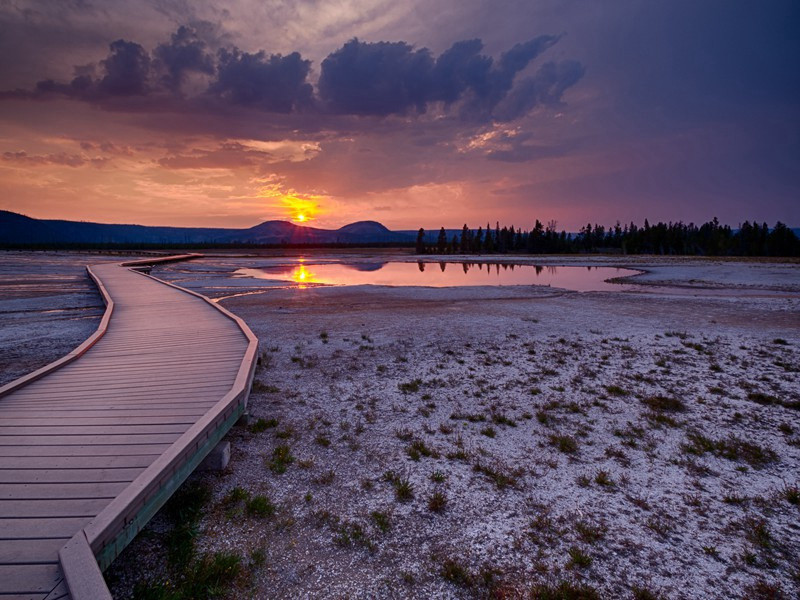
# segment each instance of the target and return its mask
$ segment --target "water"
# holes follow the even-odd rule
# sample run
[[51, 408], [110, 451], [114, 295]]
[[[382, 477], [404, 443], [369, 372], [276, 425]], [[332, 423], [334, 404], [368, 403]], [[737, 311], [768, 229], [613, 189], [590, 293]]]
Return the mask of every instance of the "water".
[[621, 291], [621, 284], [607, 283], [608, 279], [638, 274], [635, 270], [611, 267], [550, 266], [476, 263], [418, 262], [334, 263], [314, 264], [301, 259], [295, 264], [254, 268], [242, 268], [235, 271], [236, 276], [293, 282], [302, 287], [316, 284], [341, 285], [423, 286], [430, 287], [496, 286], [527, 285], [549, 286], [583, 292], [590, 291]]

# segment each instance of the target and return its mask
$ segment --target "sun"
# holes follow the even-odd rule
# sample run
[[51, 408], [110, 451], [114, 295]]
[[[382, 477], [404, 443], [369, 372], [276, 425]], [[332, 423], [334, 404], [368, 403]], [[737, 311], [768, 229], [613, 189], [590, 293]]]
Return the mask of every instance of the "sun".
[[299, 214], [298, 213], [294, 219], [294, 220], [301, 223], [307, 221], [308, 217], [304, 214], [300, 213]]

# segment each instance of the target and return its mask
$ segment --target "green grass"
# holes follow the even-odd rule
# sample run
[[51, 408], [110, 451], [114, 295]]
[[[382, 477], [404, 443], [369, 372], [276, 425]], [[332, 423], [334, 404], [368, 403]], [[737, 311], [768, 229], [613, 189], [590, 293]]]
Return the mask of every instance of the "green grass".
[[447, 497], [443, 492], [439, 491], [435, 491], [430, 497], [428, 501], [428, 508], [431, 512], [438, 513], [443, 512], [446, 507], [447, 503]]
[[760, 468], [779, 460], [777, 454], [772, 450], [733, 436], [723, 439], [711, 439], [696, 431], [686, 433], [688, 442], [682, 446], [683, 450], [688, 453], [700, 456], [706, 453], [710, 453], [716, 456], [735, 461], [742, 460], [755, 468]]
[[551, 445], [557, 448], [560, 452], [568, 454], [575, 454], [578, 450], [578, 442], [574, 437], [567, 435], [553, 434], [548, 437], [550, 445]]
[[249, 430], [254, 433], [259, 433], [263, 432], [267, 429], [277, 427], [278, 423], [278, 420], [274, 418], [267, 420], [260, 417], [257, 421], [250, 425]]
[[531, 587], [527, 597], [531, 600], [600, 600], [601, 597], [597, 590], [588, 584], [569, 581], [562, 581], [556, 584], [544, 583], [535, 584]]
[[473, 583], [473, 577], [465, 567], [457, 561], [453, 559], [447, 559], [443, 561], [440, 571], [440, 575], [447, 581], [455, 585], [462, 587], [471, 587]]
[[422, 379], [415, 379], [411, 381], [398, 384], [398, 388], [403, 394], [413, 393], [418, 391], [422, 383]]
[[567, 565], [568, 568], [588, 568], [593, 563], [591, 556], [585, 553], [577, 546], [573, 546], [568, 549], [568, 554], [570, 559]]
[[685, 410], [685, 404], [679, 399], [671, 397], [657, 395], [655, 396], [649, 396], [641, 399], [641, 402], [653, 411], [666, 412], [681, 412]]
[[370, 515], [373, 522], [380, 532], [387, 533], [391, 528], [391, 520], [389, 515], [387, 512], [377, 511], [372, 511]]
[[604, 387], [607, 393], [612, 396], [621, 397], [629, 395], [629, 392], [623, 388], [617, 385], [606, 385]]
[[288, 445], [280, 445], [273, 450], [272, 457], [268, 462], [268, 466], [271, 471], [276, 474], [281, 474], [285, 473], [289, 465], [294, 462], [294, 458], [291, 453], [290, 449]]
[[276, 508], [272, 502], [265, 495], [257, 495], [246, 501], [246, 510], [249, 515], [264, 518], [274, 515]]

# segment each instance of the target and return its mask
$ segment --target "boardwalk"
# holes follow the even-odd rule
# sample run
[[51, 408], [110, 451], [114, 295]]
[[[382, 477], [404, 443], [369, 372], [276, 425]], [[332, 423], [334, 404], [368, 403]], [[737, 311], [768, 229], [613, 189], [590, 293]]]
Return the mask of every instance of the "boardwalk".
[[[216, 443], [220, 424], [236, 421], [235, 404], [246, 402], [246, 392], [233, 397], [230, 390], [245, 379], [248, 390], [255, 357], [251, 332], [203, 299], [116, 264], [102, 264], [91, 268], [114, 302], [106, 333], [79, 358], [0, 398], [0, 598], [57, 598], [69, 596], [58, 552], [76, 534], [83, 535], [104, 568], [180, 482], [164, 477], [162, 471], [189, 472], [199, 460], [195, 438]], [[61, 561], [82, 560], [65, 549]], [[119, 538], [120, 531], [132, 522], [131, 531]], [[232, 405], [222, 412], [221, 400]]]

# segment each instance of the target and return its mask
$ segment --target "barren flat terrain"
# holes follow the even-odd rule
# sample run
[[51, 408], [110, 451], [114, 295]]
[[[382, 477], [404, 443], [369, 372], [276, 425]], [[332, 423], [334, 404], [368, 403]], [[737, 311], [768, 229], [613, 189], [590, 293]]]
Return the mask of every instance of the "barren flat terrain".
[[[219, 589], [230, 597], [289, 598], [316, 597], [542, 597], [557, 589], [585, 594], [565, 597], [690, 598], [795, 597], [800, 583], [800, 280], [797, 264], [676, 259], [547, 257], [522, 261], [555, 264], [623, 266], [647, 271], [617, 292], [574, 292], [531, 286], [442, 288], [317, 286], [232, 277], [237, 269], [290, 260], [221, 256], [158, 269], [153, 274], [223, 300], [225, 306], [246, 320], [260, 340], [262, 357], [250, 401], [251, 424], [232, 430], [232, 459], [226, 472], [194, 475], [171, 506], [160, 513], [106, 574], [115, 597], [183, 597], [199, 571], [225, 565], [234, 582]], [[359, 261], [384, 260], [367, 254]]]

